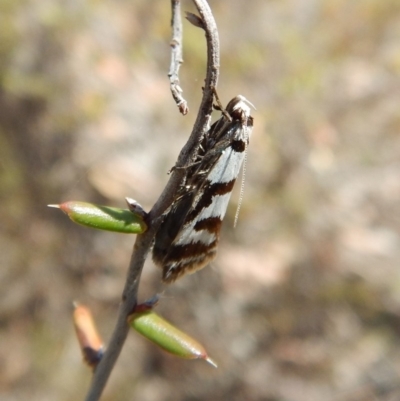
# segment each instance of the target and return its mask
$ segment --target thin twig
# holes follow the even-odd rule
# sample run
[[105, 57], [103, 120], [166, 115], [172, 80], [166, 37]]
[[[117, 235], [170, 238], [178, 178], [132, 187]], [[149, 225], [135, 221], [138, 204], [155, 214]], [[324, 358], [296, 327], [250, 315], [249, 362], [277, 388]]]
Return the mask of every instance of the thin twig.
[[187, 142], [181, 151], [177, 162], [177, 166], [186, 166], [191, 161], [191, 157], [194, 153], [198, 146], [200, 137], [205, 133], [209, 126], [213, 105], [214, 92], [217, 85], [219, 72], [220, 58], [219, 38], [216, 24], [210, 8], [205, 0], [193, 0], [198, 10], [204, 25], [203, 28], [205, 31], [207, 47], [207, 71], [202, 100], [192, 132]]
[[171, 0], [172, 16], [171, 21], [171, 25], [173, 33], [172, 39], [170, 44], [171, 48], [171, 58], [170, 69], [168, 75], [170, 79], [170, 89], [173, 97], [182, 115], [186, 115], [189, 111], [187, 101], [183, 98], [182, 93], [183, 92], [179, 84], [179, 70], [180, 66], [183, 62], [182, 55], [182, 25], [180, 5], [180, 0]]
[[[127, 318], [137, 303], [137, 296], [140, 278], [143, 266], [152, 244], [155, 233], [161, 221], [161, 215], [171, 204], [182, 180], [184, 175], [184, 169], [174, 169], [164, 190], [148, 215], [149, 229], [143, 234], [137, 236], [130, 263], [117, 321], [107, 349], [102, 359], [95, 370], [90, 388], [86, 397], [86, 401], [98, 401], [102, 393], [129, 332], [129, 327], [127, 323]], [[177, 166], [185, 166], [189, 164], [203, 134], [208, 128], [211, 118], [213, 98], [213, 91], [217, 84], [219, 69], [219, 39], [216, 24], [209, 6], [205, 0], [193, 0], [203, 21], [207, 44], [207, 71], [202, 101], [199, 110], [192, 132], [186, 144], [178, 157]]]

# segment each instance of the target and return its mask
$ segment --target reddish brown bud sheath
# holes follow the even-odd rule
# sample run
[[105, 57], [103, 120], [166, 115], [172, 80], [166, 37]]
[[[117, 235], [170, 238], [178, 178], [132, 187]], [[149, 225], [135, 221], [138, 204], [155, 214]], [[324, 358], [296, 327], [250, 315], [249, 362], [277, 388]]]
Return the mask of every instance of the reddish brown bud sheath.
[[90, 311], [88, 308], [82, 305], [76, 304], [73, 314], [73, 320], [76, 333], [83, 356], [84, 360], [90, 367], [95, 368], [101, 359], [104, 349], [102, 341], [97, 331], [94, 320]]

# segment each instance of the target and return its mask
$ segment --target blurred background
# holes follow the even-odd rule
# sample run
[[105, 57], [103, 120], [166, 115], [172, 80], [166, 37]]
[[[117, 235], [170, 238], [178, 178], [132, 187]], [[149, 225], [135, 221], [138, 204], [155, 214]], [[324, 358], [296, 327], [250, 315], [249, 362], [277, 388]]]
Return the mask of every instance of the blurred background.
[[[221, 45], [221, 71], [218, 92], [224, 104], [240, 93], [256, 104], [255, 125], [249, 149], [244, 198], [237, 228], [232, 227], [240, 191], [235, 189], [223, 227], [218, 257], [210, 266], [169, 286], [161, 286], [159, 270], [148, 260], [142, 277], [140, 299], [163, 293], [158, 312], [203, 343], [220, 366], [217, 370], [202, 361], [185, 361], [166, 354], [132, 331], [105, 390], [102, 400], [180, 401], [221, 400], [271, 401], [391, 401], [400, 399], [400, 4], [395, 0], [279, 0], [228, 1], [210, 1], [219, 29]], [[0, 400], [83, 400], [92, 374], [82, 363], [71, 320], [72, 301], [80, 301], [92, 309], [106, 344], [112, 332], [133, 244], [134, 236], [97, 231], [75, 225], [59, 211], [45, 205], [74, 199], [124, 208], [124, 196], [131, 196], [149, 210], [160, 193], [194, 122], [205, 75], [205, 33], [184, 21], [184, 63], [181, 69], [181, 85], [192, 112], [181, 117], [169, 93], [170, 1], [3, 0], [0, 4], [0, 217]], [[184, 1], [182, 10], [195, 12], [191, 1]]]

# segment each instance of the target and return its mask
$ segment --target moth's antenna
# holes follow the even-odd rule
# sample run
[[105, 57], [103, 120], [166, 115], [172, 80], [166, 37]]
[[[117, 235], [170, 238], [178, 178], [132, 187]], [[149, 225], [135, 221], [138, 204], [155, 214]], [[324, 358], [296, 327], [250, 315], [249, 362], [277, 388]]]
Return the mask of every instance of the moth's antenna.
[[247, 129], [245, 130], [246, 132], [245, 151], [243, 163], [242, 176], [240, 191], [239, 195], [239, 199], [234, 220], [234, 227], [235, 229], [237, 223], [241, 206], [243, 198], [244, 192], [245, 176], [246, 172], [247, 160], [248, 141], [249, 139]]

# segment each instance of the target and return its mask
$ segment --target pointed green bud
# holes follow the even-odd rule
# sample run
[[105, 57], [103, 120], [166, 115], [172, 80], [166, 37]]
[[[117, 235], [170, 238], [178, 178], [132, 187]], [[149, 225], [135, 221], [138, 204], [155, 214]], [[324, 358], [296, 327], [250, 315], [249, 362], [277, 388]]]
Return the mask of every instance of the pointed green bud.
[[147, 226], [145, 222], [142, 214], [132, 212], [130, 210], [98, 205], [77, 201], [70, 201], [57, 205], [47, 205], [50, 207], [58, 208], [68, 215], [69, 218], [76, 223], [98, 229], [130, 234], [140, 234], [147, 230]]
[[134, 312], [129, 318], [129, 323], [131, 327], [148, 339], [166, 351], [178, 357], [189, 359], [203, 359], [215, 367], [217, 367], [216, 363], [208, 356], [204, 347], [194, 339], [171, 324], [151, 310], [141, 312]]

